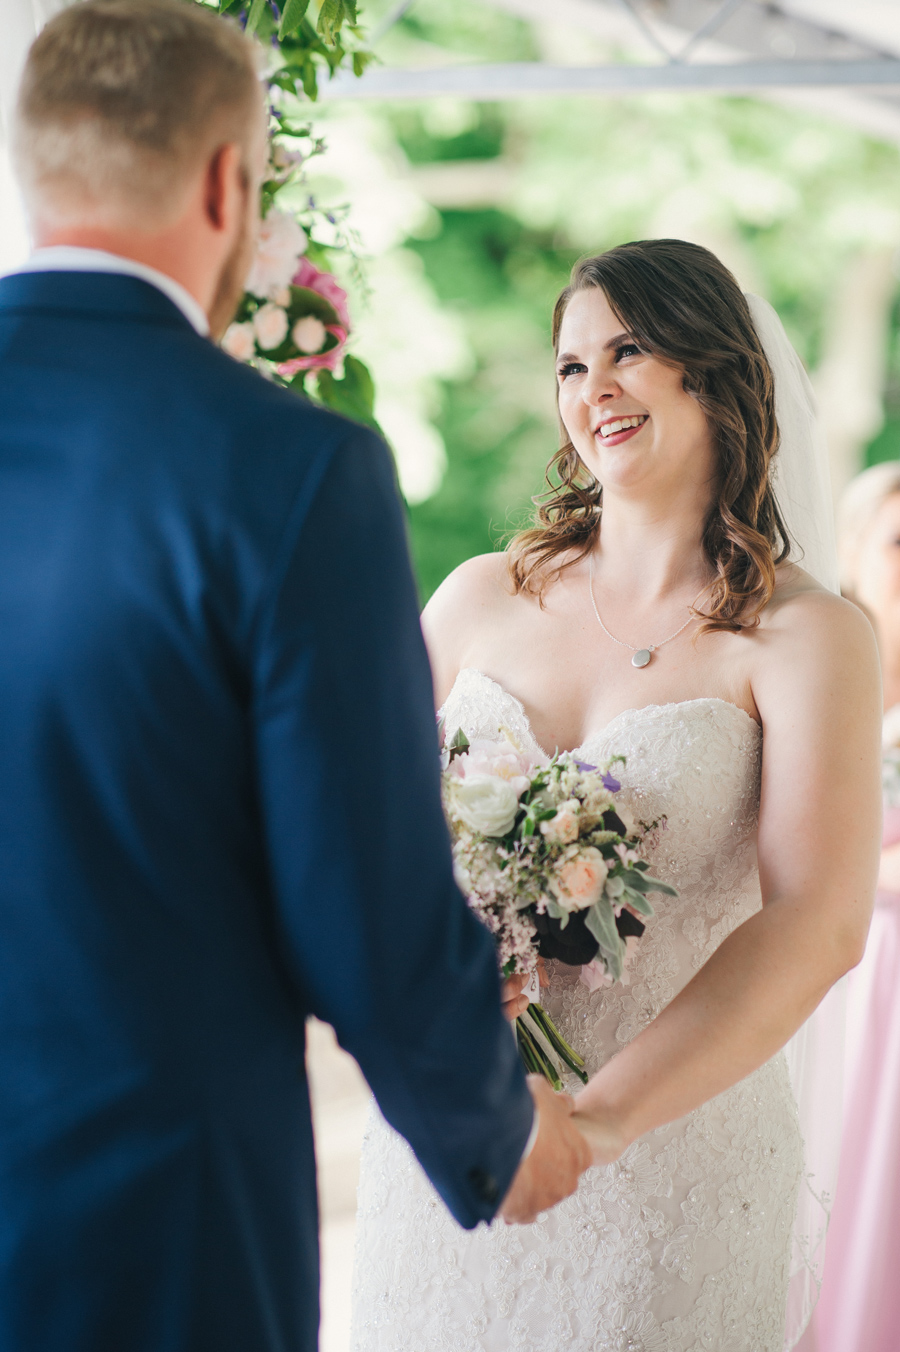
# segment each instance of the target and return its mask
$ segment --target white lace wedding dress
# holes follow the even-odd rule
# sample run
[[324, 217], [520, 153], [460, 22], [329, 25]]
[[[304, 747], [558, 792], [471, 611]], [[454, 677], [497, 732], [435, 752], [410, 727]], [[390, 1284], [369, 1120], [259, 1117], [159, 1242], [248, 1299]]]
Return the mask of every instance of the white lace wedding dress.
[[[785, 1058], [782, 1054], [689, 1116], [638, 1139], [614, 1165], [589, 1169], [575, 1195], [528, 1227], [482, 1226], [468, 1234], [450, 1218], [406, 1144], [373, 1112], [366, 1136], [361, 1172], [352, 1352], [720, 1352], [782, 1352], [792, 1226], [803, 1169], [802, 1141]], [[655, 1018], [732, 930], [761, 906], [755, 857], [761, 733], [747, 712], [718, 698], [627, 710], [579, 749], [579, 757], [596, 764], [623, 753], [623, 797], [639, 819], [668, 818], [653, 860], [653, 871], [679, 888], [677, 900], [659, 896], [630, 970], [630, 983], [591, 994], [573, 969], [552, 962], [545, 1004], [565, 1037], [581, 1051], [593, 1073]], [[474, 670], [462, 671], [444, 708], [448, 730], [461, 726], [469, 737], [494, 737], [504, 725], [523, 746], [536, 747], [523, 707], [497, 684]]]

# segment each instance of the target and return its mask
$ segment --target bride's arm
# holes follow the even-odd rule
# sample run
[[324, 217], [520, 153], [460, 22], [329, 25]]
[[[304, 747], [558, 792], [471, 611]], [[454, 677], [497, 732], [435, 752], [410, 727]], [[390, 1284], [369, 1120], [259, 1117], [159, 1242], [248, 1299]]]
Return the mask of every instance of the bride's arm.
[[433, 594], [422, 614], [422, 627], [432, 669], [436, 707], [440, 708], [446, 700], [461, 669], [470, 664], [478, 665], [481, 635], [495, 623], [500, 612], [509, 602], [506, 556], [500, 553], [473, 557], [455, 569]]
[[763, 761], [758, 848], [763, 907], [729, 936], [699, 972], [655, 1020], [595, 1076], [577, 1100], [579, 1114], [590, 1115], [597, 1160], [615, 1158], [627, 1144], [649, 1130], [680, 1117], [748, 1075], [780, 1049], [809, 1016], [834, 982], [860, 960], [864, 947], [878, 870], [880, 835], [880, 680], [874, 638], [867, 620], [852, 606], [824, 593], [807, 593], [786, 602], [753, 640], [761, 656], [752, 687], [763, 725]]

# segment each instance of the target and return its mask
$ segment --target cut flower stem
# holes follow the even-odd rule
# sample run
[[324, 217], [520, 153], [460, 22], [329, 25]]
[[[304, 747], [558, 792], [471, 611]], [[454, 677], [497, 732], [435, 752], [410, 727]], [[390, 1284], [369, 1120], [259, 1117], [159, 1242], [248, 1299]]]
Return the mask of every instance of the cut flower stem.
[[541, 1073], [558, 1092], [563, 1088], [562, 1077], [567, 1067], [587, 1085], [589, 1077], [584, 1069], [584, 1060], [568, 1043], [558, 1031], [543, 1006], [537, 1003], [531, 1003], [525, 1013], [517, 1018], [516, 1025], [518, 1043], [523, 1062], [530, 1073]]

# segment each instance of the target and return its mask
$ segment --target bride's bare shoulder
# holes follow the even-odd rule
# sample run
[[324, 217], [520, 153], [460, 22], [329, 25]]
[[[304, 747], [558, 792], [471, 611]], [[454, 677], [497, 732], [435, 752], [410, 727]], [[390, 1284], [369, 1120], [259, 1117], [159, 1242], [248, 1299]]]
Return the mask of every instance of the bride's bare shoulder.
[[800, 566], [788, 562], [777, 569], [775, 593], [761, 617], [761, 627], [773, 633], [792, 634], [809, 638], [817, 634], [824, 642], [831, 636], [839, 642], [852, 635], [871, 635], [871, 626], [865, 614], [854, 604], [826, 588]]
[[506, 553], [494, 553], [472, 557], [452, 571], [431, 597], [423, 613], [423, 626], [427, 635], [440, 633], [446, 641], [454, 641], [455, 636], [469, 635], [482, 624], [492, 622], [500, 611], [508, 609], [515, 599], [509, 575]]
[[862, 691], [877, 687], [879, 666], [875, 636], [868, 618], [858, 606], [825, 588], [800, 567], [791, 564], [779, 567], [775, 593], [760, 618], [758, 656], [753, 684], [757, 694], [776, 694], [780, 702], [785, 689], [811, 691], [824, 682], [832, 688]]
[[493, 628], [505, 618], [517, 600], [510, 580], [506, 553], [494, 553], [474, 557], [457, 567], [433, 594], [422, 615], [422, 625], [434, 673], [436, 692], [440, 703], [461, 668], [469, 664], [469, 654], [478, 647], [479, 638], [487, 628]]

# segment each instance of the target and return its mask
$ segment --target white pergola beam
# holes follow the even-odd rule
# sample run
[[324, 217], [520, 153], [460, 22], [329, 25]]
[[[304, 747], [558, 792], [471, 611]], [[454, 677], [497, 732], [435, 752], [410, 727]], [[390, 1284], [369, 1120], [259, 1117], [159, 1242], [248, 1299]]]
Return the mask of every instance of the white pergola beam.
[[656, 90], [740, 93], [763, 90], [810, 88], [900, 88], [900, 61], [878, 59], [859, 61], [788, 61], [642, 65], [560, 66], [528, 62], [410, 69], [372, 68], [359, 80], [342, 74], [321, 89], [323, 99], [423, 99], [439, 96], [453, 96], [482, 102], [542, 95], [566, 95], [645, 92]]

